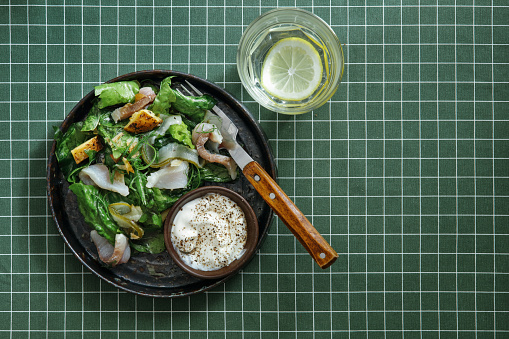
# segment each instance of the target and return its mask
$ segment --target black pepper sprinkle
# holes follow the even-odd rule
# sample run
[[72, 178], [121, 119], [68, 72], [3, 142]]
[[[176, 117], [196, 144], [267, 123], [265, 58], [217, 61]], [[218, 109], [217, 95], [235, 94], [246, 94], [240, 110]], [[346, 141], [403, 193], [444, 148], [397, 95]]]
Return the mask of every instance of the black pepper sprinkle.
[[[191, 228], [195, 228], [200, 232], [196, 244], [192, 259], [198, 266], [212, 268], [218, 268], [227, 265], [239, 256], [244, 247], [246, 227], [244, 213], [235, 203], [228, 198], [217, 194], [213, 194], [203, 197], [193, 208], [195, 215], [189, 222]], [[186, 238], [181, 240], [183, 245], [188, 241], [193, 240]], [[218, 229], [221, 227], [226, 227], [226, 229]], [[181, 207], [181, 212], [185, 209]], [[187, 228], [184, 225], [182, 229]]]

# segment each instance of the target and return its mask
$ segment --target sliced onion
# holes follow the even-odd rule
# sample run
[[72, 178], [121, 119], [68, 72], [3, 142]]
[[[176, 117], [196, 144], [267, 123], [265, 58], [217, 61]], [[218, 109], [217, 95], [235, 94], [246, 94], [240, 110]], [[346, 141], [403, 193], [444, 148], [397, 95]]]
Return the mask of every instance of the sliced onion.
[[144, 234], [144, 230], [136, 223], [141, 217], [143, 213], [141, 207], [128, 204], [123, 202], [110, 204], [108, 207], [110, 213], [117, 224], [128, 232], [131, 239], [137, 239], [141, 238]]
[[[158, 162], [153, 162], [150, 166], [154, 168], [158, 168], [163, 167], [167, 165], [173, 160], [177, 159], [186, 161], [195, 165], [198, 167], [201, 167], [199, 158], [197, 150], [193, 149], [181, 144], [177, 143], [169, 143], [159, 149], [159, 157]], [[142, 148], [142, 157], [146, 163], [151, 163], [151, 162], [155, 155], [154, 150], [151, 146], [145, 145]]]

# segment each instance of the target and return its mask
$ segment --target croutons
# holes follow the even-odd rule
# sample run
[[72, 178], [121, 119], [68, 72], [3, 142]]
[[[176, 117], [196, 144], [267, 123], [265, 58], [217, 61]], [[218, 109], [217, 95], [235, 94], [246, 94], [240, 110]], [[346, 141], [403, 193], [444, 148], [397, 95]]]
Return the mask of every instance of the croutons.
[[74, 148], [71, 152], [76, 163], [77, 164], [81, 163], [84, 160], [88, 158], [88, 156], [85, 151], [88, 150], [100, 151], [103, 147], [103, 146], [98, 136], [95, 136], [78, 146]]
[[145, 132], [149, 131], [153, 129], [161, 124], [163, 120], [155, 115], [151, 111], [143, 109], [137, 112], [132, 115], [128, 124], [124, 128], [125, 131], [136, 134]]

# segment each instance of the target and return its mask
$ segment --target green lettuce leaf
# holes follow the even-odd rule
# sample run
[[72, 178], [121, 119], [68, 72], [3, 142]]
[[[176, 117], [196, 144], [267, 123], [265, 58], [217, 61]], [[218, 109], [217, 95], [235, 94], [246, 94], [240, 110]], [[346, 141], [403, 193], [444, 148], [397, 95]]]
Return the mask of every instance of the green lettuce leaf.
[[159, 91], [153, 104], [148, 108], [157, 115], [164, 114], [168, 114], [171, 107], [172, 108], [190, 117], [190, 119], [197, 123], [202, 122], [205, 112], [213, 107], [216, 103], [215, 99], [209, 95], [197, 96], [187, 96], [182, 94], [178, 91], [171, 88], [171, 77], [167, 77], [161, 82]]
[[149, 108], [151, 111], [157, 115], [164, 114], [168, 114], [170, 108], [172, 104], [175, 100], [175, 91], [170, 87], [171, 83], [171, 77], [167, 77], [161, 82], [159, 91], [157, 94], [155, 99], [153, 103]]
[[170, 134], [172, 138], [181, 143], [191, 148], [192, 149], [196, 148], [195, 147], [192, 142], [192, 136], [191, 132], [186, 124], [182, 122], [183, 123], [170, 125], [168, 130], [166, 133], [166, 135]]
[[95, 89], [95, 95], [99, 97], [99, 101], [98, 106], [101, 109], [109, 106], [131, 102], [134, 100], [134, 96], [139, 92], [140, 87], [138, 81], [121, 81], [119, 82], [102, 84], [94, 87]]

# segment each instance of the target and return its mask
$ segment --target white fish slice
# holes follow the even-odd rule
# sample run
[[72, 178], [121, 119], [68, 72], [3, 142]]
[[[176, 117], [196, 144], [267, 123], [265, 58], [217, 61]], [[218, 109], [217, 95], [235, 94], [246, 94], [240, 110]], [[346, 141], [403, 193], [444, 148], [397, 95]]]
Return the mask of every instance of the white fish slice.
[[150, 188], [154, 187], [164, 189], [174, 189], [183, 188], [187, 186], [188, 180], [187, 174], [189, 167], [189, 163], [186, 161], [175, 160], [168, 165], [162, 168], [157, 171], [150, 174], [147, 178], [147, 183], [146, 187]]
[[115, 173], [114, 180], [112, 184], [110, 177], [110, 173], [107, 166], [103, 164], [96, 164], [89, 166], [80, 171], [79, 177], [85, 184], [98, 186], [98, 187], [118, 193], [126, 197], [129, 193], [129, 187], [124, 183], [124, 175], [118, 172]]

